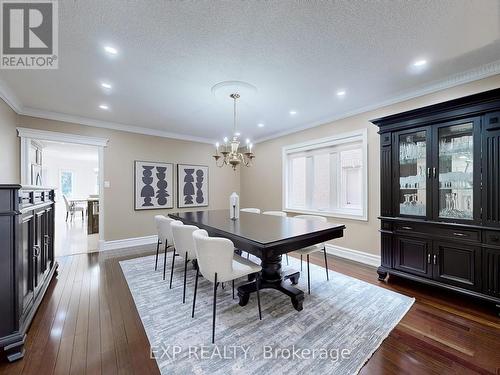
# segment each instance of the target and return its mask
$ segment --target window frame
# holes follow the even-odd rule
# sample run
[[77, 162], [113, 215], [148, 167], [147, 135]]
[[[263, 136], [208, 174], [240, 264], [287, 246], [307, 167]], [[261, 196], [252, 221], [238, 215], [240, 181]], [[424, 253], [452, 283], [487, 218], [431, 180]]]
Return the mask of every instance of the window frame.
[[[355, 131], [343, 133], [328, 137], [317, 139], [307, 141], [282, 147], [282, 203], [283, 211], [292, 213], [309, 214], [315, 214], [323, 216], [332, 217], [344, 218], [363, 221], [368, 221], [368, 152], [367, 129], [363, 129]], [[327, 211], [323, 210], [311, 209], [290, 206], [288, 203], [289, 199], [289, 187], [288, 182], [290, 178], [289, 164], [291, 159], [287, 155], [303, 152], [309, 152], [323, 148], [335, 146], [346, 145], [354, 142], [361, 142], [362, 158], [362, 205], [361, 214], [353, 213], [352, 209], [341, 208], [331, 209]], [[335, 172], [336, 176], [331, 175], [330, 189], [339, 190], [340, 184], [331, 183], [341, 176], [341, 171], [336, 168]], [[333, 195], [335, 195], [335, 199], [340, 199], [340, 191], [336, 191]], [[306, 186], [311, 183], [311, 175], [306, 182]], [[308, 198], [306, 193], [306, 202]]]

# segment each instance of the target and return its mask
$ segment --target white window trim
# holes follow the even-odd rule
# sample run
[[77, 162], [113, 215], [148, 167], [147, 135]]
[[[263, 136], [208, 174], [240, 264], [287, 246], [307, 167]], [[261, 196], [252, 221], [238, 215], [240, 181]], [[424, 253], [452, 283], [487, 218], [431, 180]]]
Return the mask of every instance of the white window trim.
[[[282, 147], [282, 208], [285, 212], [305, 214], [318, 214], [322, 216], [344, 218], [355, 220], [364, 221], [368, 221], [368, 154], [367, 129], [362, 129], [356, 131], [339, 134], [334, 136], [317, 139], [286, 146]], [[334, 146], [357, 141], [362, 141], [363, 165], [362, 179], [363, 189], [363, 209], [361, 215], [356, 215], [350, 214], [348, 209], [339, 209], [327, 211], [300, 209], [288, 207], [288, 182], [289, 178], [288, 173], [288, 161], [287, 154]]]

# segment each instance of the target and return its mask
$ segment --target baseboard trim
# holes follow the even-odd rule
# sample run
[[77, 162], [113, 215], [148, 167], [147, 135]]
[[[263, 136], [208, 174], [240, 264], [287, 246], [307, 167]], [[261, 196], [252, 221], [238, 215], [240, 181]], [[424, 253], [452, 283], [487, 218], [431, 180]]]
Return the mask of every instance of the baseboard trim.
[[149, 236], [139, 237], [133, 238], [129, 238], [117, 240], [107, 241], [99, 241], [99, 250], [102, 251], [114, 250], [119, 249], [140, 246], [152, 244], [156, 244], [158, 240], [158, 235], [153, 235]]
[[371, 254], [357, 250], [351, 249], [330, 244], [326, 244], [327, 253], [338, 257], [343, 258], [371, 266], [376, 267], [380, 266], [381, 262], [381, 257], [376, 255]]

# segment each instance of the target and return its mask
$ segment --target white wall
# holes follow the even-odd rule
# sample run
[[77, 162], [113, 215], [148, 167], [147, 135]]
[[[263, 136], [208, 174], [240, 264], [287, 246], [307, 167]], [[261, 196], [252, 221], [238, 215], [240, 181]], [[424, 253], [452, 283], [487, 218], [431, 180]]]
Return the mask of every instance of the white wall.
[[92, 194], [99, 194], [96, 190], [96, 183], [97, 175], [94, 169], [98, 168], [98, 151], [96, 146], [93, 150], [85, 151], [87, 157], [82, 157], [84, 151], [73, 145], [65, 145], [70, 153], [75, 154], [74, 158], [71, 154], [52, 149], [49, 147], [43, 149], [43, 185], [52, 186], [60, 189], [60, 171], [69, 171], [73, 172], [73, 192], [72, 197], [85, 198]]

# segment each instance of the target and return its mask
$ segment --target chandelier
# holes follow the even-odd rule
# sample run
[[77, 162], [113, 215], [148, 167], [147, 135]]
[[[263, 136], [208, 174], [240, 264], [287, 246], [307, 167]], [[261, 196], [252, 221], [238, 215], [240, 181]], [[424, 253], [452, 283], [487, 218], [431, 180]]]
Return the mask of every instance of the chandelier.
[[240, 133], [237, 132], [237, 126], [236, 107], [237, 101], [240, 97], [239, 93], [234, 93], [228, 96], [234, 100], [234, 111], [233, 134], [232, 140], [228, 144], [228, 138], [225, 136], [223, 145], [220, 145], [218, 141], [216, 144], [216, 152], [213, 156], [215, 160], [217, 167], [222, 167], [229, 164], [236, 171], [237, 166], [241, 164], [247, 167], [251, 166], [255, 156], [252, 152], [252, 148], [253, 146], [249, 139], [246, 140], [246, 145], [243, 153], [243, 146], [240, 151], [240, 141], [239, 139]]

